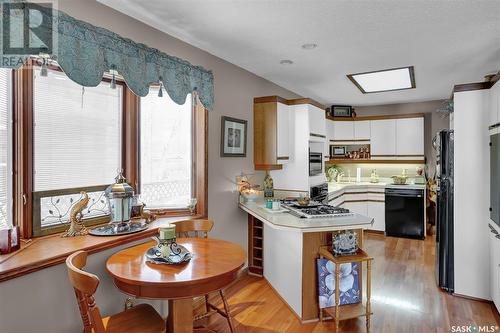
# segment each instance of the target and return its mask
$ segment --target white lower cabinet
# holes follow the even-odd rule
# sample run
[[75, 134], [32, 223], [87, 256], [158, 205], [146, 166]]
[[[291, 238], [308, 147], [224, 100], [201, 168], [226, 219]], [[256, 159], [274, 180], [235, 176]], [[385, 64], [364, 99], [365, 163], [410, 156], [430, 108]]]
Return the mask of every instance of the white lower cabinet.
[[[496, 233], [490, 230], [489, 236], [490, 254], [490, 283], [491, 297], [498, 311], [500, 311], [500, 239], [496, 237]], [[496, 227], [497, 231], [500, 228]], [[492, 224], [493, 222], [489, 223]]]
[[385, 203], [383, 202], [373, 202], [369, 201], [371, 202], [367, 202], [367, 216], [368, 216], [374, 219], [373, 225], [368, 229], [380, 231], [385, 231]]
[[[370, 217], [374, 219], [373, 225], [366, 229], [381, 231], [385, 232], [385, 202], [381, 201], [384, 199], [384, 192], [376, 193], [372, 193], [368, 195], [355, 193], [346, 192], [341, 196], [329, 201], [329, 205], [337, 206], [348, 209], [352, 212]], [[368, 201], [370, 200], [376, 200], [374, 201]]]
[[365, 202], [344, 202], [344, 203], [343, 207], [348, 209], [352, 212], [363, 215], [367, 216], [367, 203]]
[[333, 200], [330, 200], [328, 204], [335, 207], [345, 207], [342, 205], [343, 201], [342, 197], [340, 197]]

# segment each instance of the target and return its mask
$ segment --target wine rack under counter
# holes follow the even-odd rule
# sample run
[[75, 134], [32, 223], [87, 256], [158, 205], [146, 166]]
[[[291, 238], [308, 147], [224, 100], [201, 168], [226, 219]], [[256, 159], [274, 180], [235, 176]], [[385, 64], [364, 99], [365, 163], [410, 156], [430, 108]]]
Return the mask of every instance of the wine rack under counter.
[[248, 214], [248, 260], [249, 272], [255, 275], [262, 276], [264, 264], [263, 259], [263, 244], [264, 246], [263, 237], [263, 223], [252, 215]]

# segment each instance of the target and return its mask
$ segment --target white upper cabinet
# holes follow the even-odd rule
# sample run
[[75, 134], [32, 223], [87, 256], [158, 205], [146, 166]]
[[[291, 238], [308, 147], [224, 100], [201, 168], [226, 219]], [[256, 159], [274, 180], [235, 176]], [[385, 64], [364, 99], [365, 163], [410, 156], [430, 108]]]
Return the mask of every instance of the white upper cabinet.
[[354, 121], [354, 139], [357, 140], [370, 140], [371, 136], [370, 126], [370, 122], [369, 120], [365, 120], [363, 121]]
[[325, 152], [325, 156], [331, 157], [330, 156], [330, 145], [334, 143], [331, 142], [331, 140], [334, 140], [334, 122], [330, 120], [326, 120], [326, 133]]
[[396, 119], [396, 155], [411, 158], [411, 157], [424, 156], [424, 118], [422, 117], [416, 118]]
[[324, 110], [313, 105], [308, 105], [309, 115], [309, 127], [310, 133], [313, 137], [318, 136], [322, 136], [323, 140], [326, 138], [326, 125], [325, 110]]
[[[392, 119], [358, 120], [354, 121], [326, 121], [327, 131], [327, 140], [340, 141], [359, 141], [366, 141], [370, 143], [372, 159], [419, 159], [424, 157], [424, 117], [416, 117], [414, 118]], [[347, 142], [342, 143], [347, 144]]]
[[333, 121], [334, 126], [333, 131], [333, 139], [336, 140], [354, 140], [354, 121]]
[[326, 132], [327, 140], [328, 142], [332, 140], [334, 140], [335, 126], [335, 122], [330, 120], [326, 120]]
[[496, 83], [490, 90], [490, 115], [489, 126], [494, 125], [500, 122], [500, 83]]
[[[491, 297], [497, 309], [500, 310], [500, 239], [496, 238], [496, 233], [489, 229], [489, 233], [490, 239], [489, 238], [490, 254], [490, 291]], [[494, 227], [494, 231], [499, 228]]]
[[371, 154], [373, 159], [389, 159], [396, 155], [396, 119], [387, 119], [385, 120], [378, 120], [370, 122], [371, 139]]
[[290, 133], [291, 121], [291, 115], [292, 113], [289, 106], [282, 103], [277, 103], [277, 149], [276, 153], [277, 159], [279, 164], [283, 164], [288, 162], [290, 157], [290, 147], [291, 137]]

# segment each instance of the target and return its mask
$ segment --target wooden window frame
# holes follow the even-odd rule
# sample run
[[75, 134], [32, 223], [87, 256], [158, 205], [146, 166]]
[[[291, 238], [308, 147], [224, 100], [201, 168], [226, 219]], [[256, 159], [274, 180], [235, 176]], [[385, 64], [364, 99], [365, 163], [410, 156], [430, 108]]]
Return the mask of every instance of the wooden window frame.
[[[207, 190], [208, 172], [208, 116], [207, 111], [200, 102], [196, 92], [191, 94], [192, 108], [192, 120], [191, 124], [192, 140], [192, 169], [191, 186], [193, 197], [197, 199], [197, 203], [194, 215], [200, 215], [204, 217], [208, 217], [208, 194]], [[187, 216], [192, 214], [187, 208], [166, 209], [168, 208], [156, 208], [149, 211], [159, 216]], [[136, 150], [139, 155], [137, 158], [136, 178], [137, 182], [135, 187], [140, 194], [140, 117], [139, 115], [135, 123], [137, 126], [137, 139], [138, 149]], [[137, 111], [140, 115], [140, 99], [138, 99]]]
[[[14, 123], [13, 130], [13, 224], [20, 227], [22, 238], [27, 239], [34, 237], [33, 218], [34, 199], [33, 190], [33, 78], [33, 67], [37, 65], [35, 59], [29, 59], [25, 65], [12, 72], [13, 110]], [[198, 96], [193, 92], [192, 117], [193, 148], [192, 189], [193, 193], [197, 200], [197, 206], [193, 215], [207, 217], [208, 213], [208, 194], [207, 190], [208, 172], [208, 118], [207, 111], [200, 102]], [[140, 193], [140, 98], [131, 91], [123, 80], [116, 79], [117, 84], [123, 85], [122, 142], [122, 167], [128, 182]], [[192, 214], [186, 209], [156, 209], [151, 211], [156, 214], [163, 216], [188, 216]], [[49, 228], [52, 234], [68, 227], [66, 223], [59, 228]], [[50, 69], [61, 70], [58, 66], [50, 66]], [[102, 80], [110, 82], [109, 78], [105, 76]]]

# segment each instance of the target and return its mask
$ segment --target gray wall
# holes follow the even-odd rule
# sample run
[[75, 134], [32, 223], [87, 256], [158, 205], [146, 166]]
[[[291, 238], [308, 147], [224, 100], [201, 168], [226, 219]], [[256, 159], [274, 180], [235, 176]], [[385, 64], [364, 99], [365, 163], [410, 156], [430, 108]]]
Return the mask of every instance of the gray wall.
[[[131, 39], [202, 66], [213, 71], [215, 79], [215, 106], [213, 112], [209, 112], [209, 144], [208, 179], [209, 216], [215, 220], [215, 227], [210, 236], [237, 242], [246, 250], [247, 238], [246, 214], [237, 207], [238, 196], [234, 183], [235, 176], [243, 172], [253, 172], [253, 97], [268, 95], [279, 95], [285, 98], [295, 98], [299, 96], [245, 70], [152, 28], [92, 0], [58, 0], [59, 9], [77, 18], [111, 30]], [[9, 299], [9, 302], [0, 302], [0, 333], [35, 332], [67, 333], [74, 332], [81, 332], [81, 324], [74, 295], [68, 283], [64, 265], [59, 265], [10, 281], [0, 283], [0, 300]], [[220, 127], [220, 119], [222, 115], [248, 120], [247, 158], [221, 158], [219, 153]], [[103, 314], [113, 313], [121, 309], [124, 297], [112, 285], [106, 275], [104, 268], [105, 259], [117, 249], [90, 256], [91, 269], [97, 272], [103, 279], [97, 299]], [[18, 309], [23, 309], [22, 313], [31, 313], [29, 317], [18, 315]]]
[[432, 139], [436, 132], [440, 130], [449, 128], [449, 118], [435, 112], [440, 107], [443, 102], [442, 100], [438, 100], [434, 101], [409, 103], [394, 104], [371, 106], [363, 106], [355, 107], [355, 109], [357, 116], [386, 115], [418, 113], [424, 113], [424, 138], [426, 163], [428, 175], [432, 177], [434, 175], [435, 165], [435, 153], [432, 147]]

